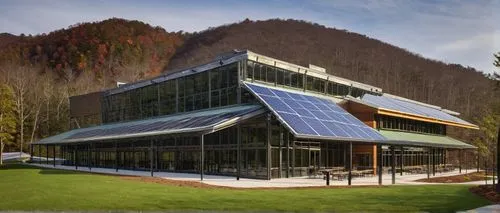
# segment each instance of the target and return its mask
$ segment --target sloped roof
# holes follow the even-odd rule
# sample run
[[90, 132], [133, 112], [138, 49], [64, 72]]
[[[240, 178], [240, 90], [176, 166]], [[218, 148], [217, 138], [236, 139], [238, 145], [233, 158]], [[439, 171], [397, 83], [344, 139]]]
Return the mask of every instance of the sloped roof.
[[152, 136], [182, 133], [204, 134], [216, 131], [233, 125], [243, 120], [248, 119], [261, 114], [267, 111], [261, 105], [245, 104], [227, 107], [217, 108], [193, 112], [190, 112], [158, 117], [142, 120], [103, 125], [86, 128], [76, 129], [38, 141], [33, 144], [79, 143], [77, 142], [97, 141]]

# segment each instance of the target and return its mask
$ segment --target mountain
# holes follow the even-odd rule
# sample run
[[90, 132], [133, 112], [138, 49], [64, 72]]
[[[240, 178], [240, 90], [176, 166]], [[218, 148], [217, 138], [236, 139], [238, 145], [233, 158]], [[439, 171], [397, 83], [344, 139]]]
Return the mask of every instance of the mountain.
[[438, 61], [429, 59], [390, 44], [360, 34], [327, 27], [303, 21], [273, 19], [275, 20], [255, 21], [246, 20], [242, 22], [210, 29], [190, 35], [186, 39], [183, 46], [177, 50], [170, 62], [169, 69], [173, 70], [198, 64], [214, 58], [218, 53], [230, 51], [234, 49], [248, 49], [261, 54], [305, 66], [312, 64], [326, 68], [330, 74], [381, 87], [385, 92], [448, 108], [462, 113], [462, 117], [471, 120], [481, 115], [486, 106], [500, 96], [499, 89], [495, 90], [495, 82], [474, 69], [456, 64], [448, 64]]
[[40, 65], [55, 72], [61, 77], [67, 77], [69, 69], [71, 74], [77, 76], [85, 71], [93, 71], [99, 79], [107, 75], [111, 78], [122, 75], [123, 69], [130, 66], [144, 65], [143, 70], [136, 70], [136, 79], [158, 74], [167, 66], [170, 58], [183, 41], [183, 35], [179, 33], [170, 33], [159, 27], [154, 27], [142, 22], [113, 18], [99, 22], [74, 24], [67, 29], [62, 29], [46, 34], [34, 36], [13, 36], [5, 33], [0, 36], [0, 63], [14, 59], [21, 64], [27, 63]]

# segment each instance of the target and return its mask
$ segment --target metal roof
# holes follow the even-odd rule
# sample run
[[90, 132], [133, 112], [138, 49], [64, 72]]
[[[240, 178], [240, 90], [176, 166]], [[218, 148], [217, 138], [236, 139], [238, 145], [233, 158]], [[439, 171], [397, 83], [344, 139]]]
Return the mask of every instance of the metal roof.
[[248, 50], [236, 51], [225, 53], [223, 57], [217, 57], [213, 60], [207, 63], [201, 65], [170, 72], [150, 79], [129, 83], [119, 87], [104, 91], [104, 95], [112, 95], [158, 83], [165, 81], [207, 71], [222, 66], [246, 59], [273, 66], [300, 73], [304, 73], [306, 72], [310, 75], [338, 83], [374, 92], [382, 92], [382, 89], [377, 87], [343, 78], [328, 74], [325, 72], [321, 72], [313, 68], [301, 66], [252, 52]]
[[79, 143], [78, 142], [98, 141], [139, 137], [154, 136], [181, 133], [205, 134], [217, 131], [224, 128], [234, 125], [239, 122], [267, 112], [261, 105], [242, 104], [233, 106], [217, 108], [192, 112], [182, 113], [142, 120], [104, 125], [86, 128], [76, 129], [57, 135], [43, 139], [34, 143], [35, 144]]
[[469, 149], [473, 149], [477, 148], [477, 147], [447, 136], [435, 135], [416, 133], [396, 131], [386, 130], [380, 130], [379, 132], [385, 137], [387, 138], [387, 144], [396, 145], [409, 145], [414, 146], [435, 147], [446, 148]]
[[441, 121], [454, 123], [472, 127], [477, 128], [477, 125], [471, 123], [456, 117], [448, 113], [440, 107], [419, 102], [408, 99], [400, 98], [395, 98], [395, 96], [389, 95], [378, 96], [369, 94], [364, 94], [361, 99], [351, 98], [346, 98], [349, 100], [372, 107], [378, 109], [383, 109], [400, 112], [407, 114], [420, 116]]

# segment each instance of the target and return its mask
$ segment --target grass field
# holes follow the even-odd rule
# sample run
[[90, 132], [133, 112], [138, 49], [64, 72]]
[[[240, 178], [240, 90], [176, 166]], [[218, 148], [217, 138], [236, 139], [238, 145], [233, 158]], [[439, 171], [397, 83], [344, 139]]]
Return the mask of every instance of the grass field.
[[484, 199], [476, 196], [468, 191], [469, 186], [463, 185], [404, 186], [376, 187], [338, 188], [284, 189], [235, 189], [182, 187], [162, 184], [128, 180], [118, 177], [49, 169], [43, 169], [14, 164], [0, 166], [0, 210], [142, 210], [146, 211], [171, 210], [233, 210], [256, 211], [264, 210], [269, 211], [329, 211], [346, 212], [350, 211], [407, 212], [417, 211], [440, 212], [450, 212], [475, 208], [490, 204]]

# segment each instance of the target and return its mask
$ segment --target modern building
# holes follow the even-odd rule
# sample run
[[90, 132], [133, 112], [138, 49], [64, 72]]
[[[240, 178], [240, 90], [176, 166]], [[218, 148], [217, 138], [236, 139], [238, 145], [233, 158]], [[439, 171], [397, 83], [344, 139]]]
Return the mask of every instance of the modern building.
[[350, 179], [355, 175], [382, 175], [383, 171], [400, 172], [433, 172], [445, 170], [458, 162], [450, 162], [448, 152], [475, 149], [471, 145], [446, 136], [447, 126], [477, 129], [475, 125], [456, 117], [458, 113], [435, 106], [383, 93], [380, 88], [327, 74], [325, 69], [314, 65], [300, 66], [248, 51], [234, 51], [219, 56], [209, 63], [159, 76], [155, 78], [128, 84], [109, 90], [71, 99], [72, 130], [58, 135], [46, 138], [32, 144], [32, 153], [44, 149], [53, 156], [65, 159], [63, 164], [78, 167], [100, 167], [133, 170], [183, 172], [206, 174], [212, 174], [264, 179], [306, 176], [324, 170]]

